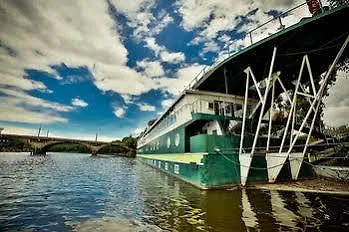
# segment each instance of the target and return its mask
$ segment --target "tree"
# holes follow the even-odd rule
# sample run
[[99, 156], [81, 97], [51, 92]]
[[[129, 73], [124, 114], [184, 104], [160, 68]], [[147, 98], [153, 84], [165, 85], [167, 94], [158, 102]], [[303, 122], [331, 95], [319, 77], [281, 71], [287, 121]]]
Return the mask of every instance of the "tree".
[[126, 136], [128, 137], [124, 137], [122, 140], [122, 144], [130, 148], [136, 149], [137, 146], [137, 142], [136, 138], [131, 137], [133, 136]]

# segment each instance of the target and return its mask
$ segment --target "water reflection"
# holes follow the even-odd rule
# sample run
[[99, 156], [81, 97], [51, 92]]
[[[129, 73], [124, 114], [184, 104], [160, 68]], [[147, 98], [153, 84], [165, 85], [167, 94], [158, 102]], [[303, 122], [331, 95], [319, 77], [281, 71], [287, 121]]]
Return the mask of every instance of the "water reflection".
[[0, 154], [0, 231], [26, 229], [54, 231], [68, 231], [72, 229], [84, 231], [93, 231], [97, 228], [103, 231], [116, 231], [126, 225], [130, 226], [136, 230], [151, 231], [156, 227], [168, 231], [303, 231], [349, 231], [349, 197], [343, 196], [323, 195], [311, 193], [272, 191], [251, 189], [236, 189], [229, 191], [218, 190], [214, 191], [202, 191], [135, 160], [117, 157], [102, 157], [93, 158], [86, 154], [51, 154], [45, 157], [31, 157], [26, 154]]
[[257, 221], [256, 213], [253, 211], [250, 203], [245, 189], [243, 189], [242, 192], [241, 205], [242, 203], [242, 219], [246, 227], [246, 231], [250, 231], [251, 228], [256, 228], [258, 224]]
[[[153, 223], [164, 229], [175, 231], [292, 231], [326, 231], [330, 228], [342, 231], [348, 230], [349, 214], [349, 197], [340, 196], [340, 201], [336, 201], [337, 196], [321, 195], [310, 193], [277, 191], [273, 191], [253, 189], [237, 189], [230, 191], [214, 190], [216, 191], [201, 191], [187, 184], [150, 167], [137, 164], [137, 184], [140, 189], [140, 193], [145, 200], [147, 208], [150, 210], [153, 217], [147, 218], [148, 223]], [[326, 218], [332, 218], [332, 222], [323, 219]], [[340, 217], [337, 215], [345, 213]]]

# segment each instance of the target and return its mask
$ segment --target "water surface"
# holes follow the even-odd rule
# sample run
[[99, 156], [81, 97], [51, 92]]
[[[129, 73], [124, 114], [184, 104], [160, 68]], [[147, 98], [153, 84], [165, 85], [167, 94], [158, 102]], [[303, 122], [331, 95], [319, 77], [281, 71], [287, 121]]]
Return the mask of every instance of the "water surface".
[[122, 231], [123, 226], [132, 227], [137, 231], [153, 231], [157, 230], [180, 231], [312, 231], [349, 231], [349, 197], [308, 193], [258, 190], [245, 190], [237, 189], [229, 191], [201, 191], [185, 183], [145, 165], [134, 159], [119, 157], [106, 156], [92, 157], [86, 154], [51, 153], [44, 157], [32, 157], [25, 153], [0, 153], [0, 230], [67, 231], [75, 230], [88, 231], [101, 230]]

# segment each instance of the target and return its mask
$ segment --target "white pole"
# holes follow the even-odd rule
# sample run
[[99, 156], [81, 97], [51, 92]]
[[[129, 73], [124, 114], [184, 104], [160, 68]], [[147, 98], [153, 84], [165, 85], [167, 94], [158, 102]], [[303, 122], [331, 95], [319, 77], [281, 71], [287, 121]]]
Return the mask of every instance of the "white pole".
[[[304, 127], [307, 120], [310, 115], [311, 112], [313, 107], [315, 106], [315, 103], [321, 99], [328, 79], [333, 70], [335, 66], [338, 62], [344, 51], [349, 41], [349, 36], [347, 36], [347, 37], [339, 52], [338, 52], [336, 57], [332, 64], [327, 72], [323, 82], [310, 108], [307, 113], [299, 130], [300, 131], [302, 131], [303, 127]], [[294, 139], [291, 147], [289, 148], [288, 153], [291, 151], [300, 133], [297, 133], [295, 138]], [[316, 117], [318, 108], [318, 106], [314, 114], [314, 117]]]
[[279, 79], [281, 78], [277, 78], [277, 79], [279, 82], [279, 83], [287, 97], [290, 103], [292, 103], [292, 101], [288, 93], [281, 80]]
[[240, 140], [239, 155], [243, 154], [242, 153], [243, 144], [244, 138], [244, 134], [246, 118], [246, 114], [248, 101], [248, 97], [249, 81], [249, 77], [250, 75], [248, 70], [246, 71], [245, 69], [245, 71], [247, 75], [246, 82], [245, 95], [244, 104], [243, 115], [242, 128]]
[[313, 92], [313, 96], [317, 95], [316, 94], [316, 90], [315, 86], [312, 72], [308, 56], [306, 56], [306, 64], [307, 66], [310, 79]]
[[269, 123], [268, 130], [267, 147], [267, 151], [269, 151], [270, 140], [272, 125], [272, 112], [274, 100], [275, 90], [275, 82], [273, 79], [272, 91], [272, 95], [271, 104], [269, 112]]
[[296, 116], [297, 102], [296, 104], [297, 100], [297, 99], [296, 97], [296, 101], [294, 105], [294, 109], [292, 115], [292, 123], [291, 127], [290, 142], [290, 147], [292, 144], [293, 135], [294, 129]]
[[304, 55], [302, 62], [299, 74], [297, 81], [293, 98], [291, 105], [291, 108], [289, 113], [288, 118], [285, 129], [283, 136], [283, 138], [280, 146], [279, 153], [281, 153], [283, 148], [287, 133], [291, 117], [292, 117], [293, 110], [296, 99], [296, 96], [300, 82], [302, 75], [305, 62], [305, 57]]
[[303, 158], [305, 153], [307, 149], [307, 148], [311, 135], [315, 122], [317, 113], [320, 105], [321, 101], [319, 100], [315, 110], [313, 119], [311, 125], [311, 127], [308, 135], [307, 138], [303, 151]]
[[265, 102], [267, 98], [270, 82], [270, 77], [271, 79], [274, 64], [276, 53], [277, 48], [275, 46], [274, 48], [271, 63], [269, 71], [268, 79], [266, 89], [264, 95], [263, 104], [262, 104], [257, 127], [255, 134], [253, 143], [252, 148], [251, 154], [254, 154], [256, 145], [257, 143], [259, 132], [261, 124], [262, 118], [263, 118], [263, 114], [265, 106]]
[[[260, 100], [261, 103], [264, 104], [263, 99], [263, 97], [258, 86], [258, 84], [253, 73], [251, 69], [249, 67], [249, 70], [251, 74], [252, 79], [256, 88], [256, 90], [259, 96]], [[267, 89], [266, 90], [267, 92]]]

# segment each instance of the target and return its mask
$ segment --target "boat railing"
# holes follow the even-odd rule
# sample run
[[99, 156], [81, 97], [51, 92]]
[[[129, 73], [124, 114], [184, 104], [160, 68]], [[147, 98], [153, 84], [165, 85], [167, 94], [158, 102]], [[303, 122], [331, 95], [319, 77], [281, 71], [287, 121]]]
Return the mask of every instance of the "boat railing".
[[[161, 124], [161, 122], [159, 122], [156, 128], [152, 128], [152, 131], [147, 134], [138, 144], [143, 145], [153, 140], [154, 134], [161, 134], [170, 130], [174, 127], [176, 127], [185, 123], [189, 120], [191, 120], [190, 114], [195, 113], [201, 113], [214, 115], [216, 114], [214, 110], [212, 109], [208, 109], [208, 104], [212, 102], [211, 100], [203, 99], [197, 99], [193, 101], [185, 104], [184, 104], [176, 109], [167, 116], [171, 116], [175, 115], [174, 120], [168, 120], [167, 118], [163, 118], [162, 121], [166, 123]], [[239, 113], [239, 111], [242, 115], [242, 108], [241, 110], [234, 113]], [[222, 114], [220, 115], [226, 115], [224, 114], [226, 113]]]
[[[273, 16], [271, 19], [244, 33], [242, 31], [243, 38], [238, 40], [232, 39], [226, 43], [218, 57], [211, 66], [205, 66], [184, 88], [182, 92], [193, 88], [198, 82], [217, 68], [222, 63], [233, 55], [257, 43], [262, 40], [291, 26], [296, 24], [303, 18], [308, 17], [312, 17], [308, 9], [306, 1], [286, 11]], [[321, 9], [324, 13], [325, 5], [329, 5], [326, 0], [322, 0]]]

